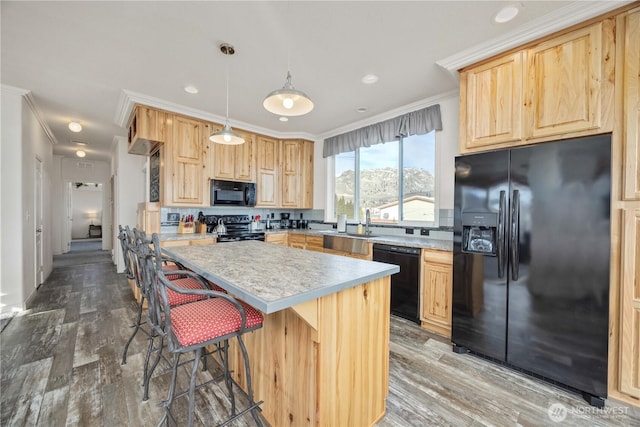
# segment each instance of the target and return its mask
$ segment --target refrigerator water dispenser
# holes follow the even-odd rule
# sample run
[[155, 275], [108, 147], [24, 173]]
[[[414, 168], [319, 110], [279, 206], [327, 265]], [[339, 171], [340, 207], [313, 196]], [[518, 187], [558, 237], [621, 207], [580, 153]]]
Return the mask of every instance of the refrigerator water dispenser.
[[497, 251], [497, 241], [498, 213], [486, 213], [468, 212], [462, 214], [462, 225], [463, 229], [462, 238], [462, 252], [496, 256]]

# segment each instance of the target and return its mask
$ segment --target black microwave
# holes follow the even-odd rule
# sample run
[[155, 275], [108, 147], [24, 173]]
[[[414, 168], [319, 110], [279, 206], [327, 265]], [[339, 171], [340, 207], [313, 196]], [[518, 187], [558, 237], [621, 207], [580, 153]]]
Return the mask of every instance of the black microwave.
[[244, 206], [253, 207], [256, 203], [256, 196], [255, 183], [217, 180], [212, 180], [210, 188], [210, 201], [212, 206]]

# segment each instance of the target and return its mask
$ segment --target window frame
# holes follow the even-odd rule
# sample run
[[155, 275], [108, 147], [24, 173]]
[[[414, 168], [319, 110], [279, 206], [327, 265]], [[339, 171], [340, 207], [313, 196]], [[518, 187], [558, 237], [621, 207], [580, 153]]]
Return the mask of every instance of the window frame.
[[[391, 224], [387, 222], [379, 222], [372, 219], [371, 224], [375, 226], [398, 227], [408, 227], [437, 228], [439, 224], [440, 188], [439, 171], [440, 148], [438, 132], [434, 130], [434, 164], [434, 221], [413, 221], [401, 220], [396, 223]], [[324, 218], [324, 222], [338, 222], [335, 213], [335, 156], [326, 157], [326, 200]], [[355, 187], [354, 202], [356, 207], [355, 212], [356, 218], [346, 220], [349, 225], [356, 225], [360, 222], [364, 222], [365, 218], [359, 218], [360, 154], [358, 148], [355, 153]], [[399, 167], [402, 161], [404, 143], [399, 143]], [[399, 192], [399, 213], [403, 215], [402, 191]], [[399, 178], [400, 187], [403, 191], [404, 185], [404, 175], [400, 169]]]

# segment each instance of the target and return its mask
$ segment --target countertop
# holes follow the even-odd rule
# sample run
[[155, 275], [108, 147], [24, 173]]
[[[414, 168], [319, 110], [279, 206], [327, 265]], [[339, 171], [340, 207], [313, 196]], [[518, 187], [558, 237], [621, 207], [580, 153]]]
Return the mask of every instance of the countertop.
[[334, 230], [298, 229], [278, 229], [276, 230], [267, 230], [266, 234], [275, 233], [280, 233], [284, 232], [292, 234], [301, 234], [318, 236], [331, 235], [336, 235], [349, 238], [366, 239], [374, 243], [378, 243], [389, 244], [426, 249], [446, 251], [453, 251], [453, 242], [449, 240], [436, 239], [424, 237], [407, 237], [401, 236], [379, 235], [377, 233], [375, 237], [360, 237], [344, 233], [340, 233]]
[[395, 265], [340, 256], [313, 251], [308, 251], [256, 241], [241, 241], [218, 244], [162, 248], [163, 252], [264, 313], [268, 314], [328, 295], [383, 277], [399, 272], [399, 267]]
[[[318, 236], [329, 235], [337, 235], [352, 238], [361, 239], [365, 238], [374, 243], [378, 243], [389, 244], [435, 250], [446, 251], [453, 251], [453, 242], [449, 240], [436, 239], [424, 237], [412, 237], [381, 235], [376, 235], [376, 237], [360, 237], [338, 232], [334, 230], [308, 229], [272, 229], [270, 230], [261, 230], [268, 234], [286, 233], [293, 234], [298, 234]], [[161, 233], [159, 237], [161, 242], [166, 241], [193, 240], [218, 237], [216, 233], [199, 234], [195, 233], [191, 234], [165, 233]]]

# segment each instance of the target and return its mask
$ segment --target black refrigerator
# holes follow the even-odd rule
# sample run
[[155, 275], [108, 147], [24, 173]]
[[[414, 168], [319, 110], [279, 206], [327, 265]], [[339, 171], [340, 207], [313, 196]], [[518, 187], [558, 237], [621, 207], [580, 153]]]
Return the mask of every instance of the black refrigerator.
[[602, 406], [607, 393], [608, 318], [609, 296], [611, 161], [611, 136], [607, 134], [546, 143], [524, 147], [456, 157], [454, 223], [454, 251], [452, 341], [454, 351], [461, 353], [469, 351], [581, 393], [592, 405]]

